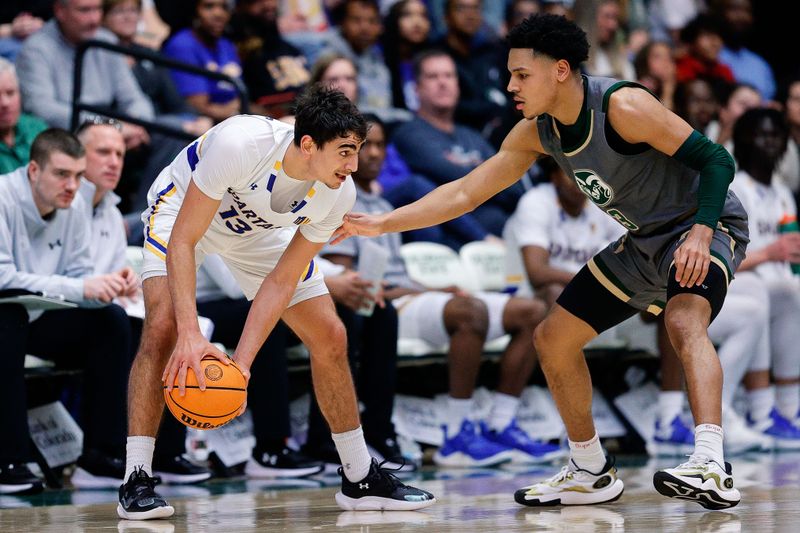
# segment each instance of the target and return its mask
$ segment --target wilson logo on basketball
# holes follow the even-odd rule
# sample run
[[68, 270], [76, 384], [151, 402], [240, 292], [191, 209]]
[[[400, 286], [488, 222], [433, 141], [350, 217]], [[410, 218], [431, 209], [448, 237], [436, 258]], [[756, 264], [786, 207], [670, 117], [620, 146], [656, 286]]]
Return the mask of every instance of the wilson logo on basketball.
[[206, 378], [212, 381], [217, 381], [222, 378], [223, 374], [223, 370], [217, 365], [208, 365], [205, 369], [205, 374]]

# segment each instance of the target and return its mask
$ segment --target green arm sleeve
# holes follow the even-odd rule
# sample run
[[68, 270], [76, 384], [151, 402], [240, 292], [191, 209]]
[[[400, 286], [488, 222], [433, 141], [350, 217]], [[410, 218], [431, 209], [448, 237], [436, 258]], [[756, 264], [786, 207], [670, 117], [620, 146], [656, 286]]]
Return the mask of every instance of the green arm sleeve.
[[699, 171], [698, 211], [695, 217], [695, 223], [702, 224], [715, 229], [725, 203], [728, 187], [734, 178], [735, 168], [732, 156], [720, 145], [712, 142], [706, 137], [697, 131], [693, 131], [673, 156], [677, 160], [695, 170]]

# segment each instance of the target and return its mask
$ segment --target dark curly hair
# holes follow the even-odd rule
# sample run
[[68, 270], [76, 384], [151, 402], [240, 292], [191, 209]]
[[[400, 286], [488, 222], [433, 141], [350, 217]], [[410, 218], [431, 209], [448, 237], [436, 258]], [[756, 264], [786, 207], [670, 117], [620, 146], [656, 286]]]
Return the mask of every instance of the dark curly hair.
[[367, 124], [357, 107], [339, 90], [329, 88], [318, 82], [306, 89], [295, 101], [295, 133], [294, 142], [298, 147], [303, 136], [308, 135], [312, 138], [317, 146], [321, 148], [327, 143], [337, 138], [341, 138], [353, 134], [362, 142], [367, 136]]
[[549, 14], [536, 14], [526, 19], [510, 30], [506, 39], [510, 48], [531, 48], [534, 54], [543, 54], [556, 60], [564, 59], [568, 62], [573, 70], [577, 70], [581, 64], [588, 59], [589, 47], [586, 34], [578, 25], [562, 16]]

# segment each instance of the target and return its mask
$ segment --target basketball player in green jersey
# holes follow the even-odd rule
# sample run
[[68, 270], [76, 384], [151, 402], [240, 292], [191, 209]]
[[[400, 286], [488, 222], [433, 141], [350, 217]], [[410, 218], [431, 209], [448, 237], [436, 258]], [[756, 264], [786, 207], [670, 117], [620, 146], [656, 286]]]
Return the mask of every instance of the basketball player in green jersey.
[[509, 89], [524, 117], [509, 133], [498, 153], [461, 179], [445, 184], [416, 202], [384, 215], [349, 214], [335, 235], [335, 242], [351, 235], [375, 235], [435, 225], [467, 213], [514, 182], [541, 156], [551, 155], [594, 203], [628, 229], [628, 233], [599, 253], [575, 276], [534, 334], [534, 342], [552, 394], [567, 430], [571, 455], [567, 465], [554, 477], [516, 491], [515, 501], [527, 506], [595, 504], [618, 499], [624, 486], [602, 448], [591, 417], [591, 381], [581, 348], [598, 334], [641, 310], [664, 311], [667, 328], [685, 371], [690, 403], [695, 421], [695, 449], [688, 461], [674, 468], [658, 471], [653, 478], [656, 489], [666, 496], [691, 500], [711, 509], [733, 507], [741, 498], [733, 483], [731, 468], [723, 459], [721, 416], [722, 370], [706, 329], [721, 308], [732, 274], [742, 260], [748, 240], [746, 213], [736, 197], [727, 190], [735, 171], [731, 156], [719, 145], [714, 144], [665, 107], [644, 88], [634, 83], [580, 75], [578, 67], [589, 56], [586, 35], [576, 24], [556, 15], [537, 15], [526, 20], [509, 32]]

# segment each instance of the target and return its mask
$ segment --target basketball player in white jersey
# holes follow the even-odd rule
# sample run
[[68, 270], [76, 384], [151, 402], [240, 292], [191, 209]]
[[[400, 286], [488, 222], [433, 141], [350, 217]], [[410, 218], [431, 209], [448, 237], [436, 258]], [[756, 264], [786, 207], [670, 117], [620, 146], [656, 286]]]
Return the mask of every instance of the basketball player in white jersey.
[[198, 371], [201, 358], [208, 353], [228, 365], [230, 360], [199, 333], [195, 298], [196, 270], [206, 254], [219, 253], [253, 304], [233, 358], [247, 378], [254, 356], [279, 319], [283, 319], [309, 349], [316, 397], [329, 425], [342, 462], [342, 489], [335, 501], [345, 510], [378, 509], [409, 510], [427, 507], [436, 501], [430, 493], [402, 484], [369, 457], [360, 424], [355, 393], [347, 361], [345, 331], [313, 259], [354, 204], [355, 190], [350, 174], [357, 169], [358, 152], [367, 134], [366, 123], [354, 105], [340, 92], [315, 86], [298, 98], [295, 126], [260, 116], [243, 115], [229, 118], [186, 147], [158, 177], [148, 193], [148, 208], [143, 214], [145, 239], [142, 277], [146, 314], [141, 344], [132, 368], [129, 385], [129, 427], [125, 480], [120, 489], [118, 515], [131, 520], [170, 517], [175, 510], [155, 493], [151, 465], [155, 438], [164, 407], [162, 383], [171, 389], [176, 377], [183, 395], [187, 373], [194, 370], [201, 390], [206, 386], [203, 373]]

